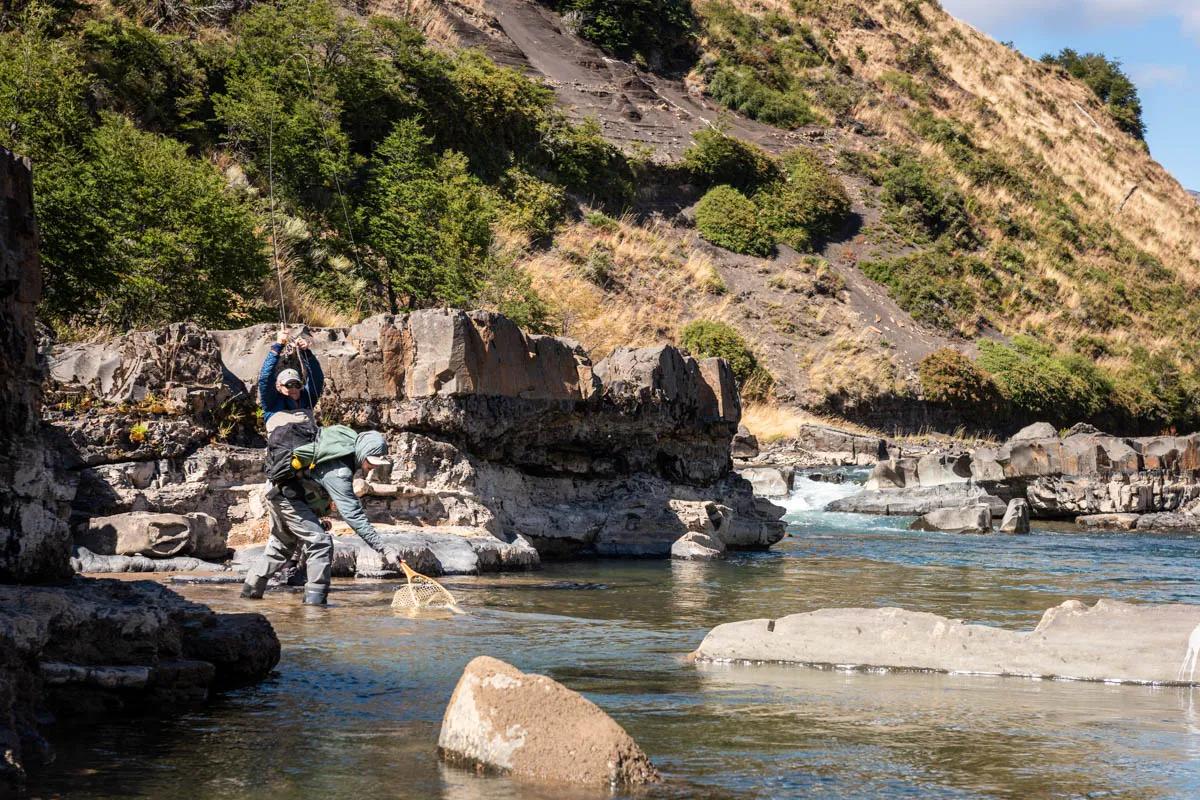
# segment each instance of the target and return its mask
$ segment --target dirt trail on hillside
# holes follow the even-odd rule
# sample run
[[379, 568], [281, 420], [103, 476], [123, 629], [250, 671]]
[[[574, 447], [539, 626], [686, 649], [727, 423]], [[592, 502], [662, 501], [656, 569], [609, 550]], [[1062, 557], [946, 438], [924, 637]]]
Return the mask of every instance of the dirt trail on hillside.
[[[484, 7], [494, 17], [484, 26], [450, 1], [445, 8], [457, 17], [456, 31], [463, 42], [483, 48], [493, 59], [536, 76], [553, 88], [562, 107], [574, 119], [596, 118], [606, 138], [625, 147], [649, 147], [661, 157], [679, 159], [695, 131], [720, 121], [732, 135], [778, 153], [804, 144], [832, 163], [840, 150], [850, 145], [856, 134], [835, 128], [812, 128], [788, 132], [745, 119], [689, 93], [681, 80], [643, 72], [629, 63], [607, 56], [602, 50], [567, 31], [556, 14], [532, 0], [485, 0]], [[709, 253], [743, 311], [739, 326], [752, 336], [776, 377], [794, 388], [806, 384], [804, 361], [838, 336], [853, 336], [872, 342], [898, 362], [913, 367], [922, 357], [941, 347], [969, 350], [967, 342], [940, 334], [918, 323], [857, 268], [857, 260], [873, 256], [875, 247], [855, 229], [822, 253], [847, 286], [837, 302], [828, 298], [805, 300], [770, 286], [771, 275], [791, 270], [801, 257], [785, 247], [774, 260], [752, 259], [707, 246], [690, 232], [680, 231]], [[860, 227], [878, 220], [878, 209], [863, 201], [863, 187], [848, 176], [846, 180]], [[671, 216], [684, 203], [657, 209]], [[834, 304], [836, 308], [816, 309], [818, 303]]]

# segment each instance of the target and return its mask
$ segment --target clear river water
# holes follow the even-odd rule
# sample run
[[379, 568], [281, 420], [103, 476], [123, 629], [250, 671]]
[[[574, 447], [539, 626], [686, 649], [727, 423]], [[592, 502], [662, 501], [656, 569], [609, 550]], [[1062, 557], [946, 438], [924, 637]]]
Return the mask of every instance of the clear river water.
[[533, 573], [448, 578], [444, 581], [469, 611], [466, 615], [397, 615], [388, 606], [395, 583], [338, 581], [328, 609], [304, 608], [295, 594], [274, 592], [259, 604], [236, 599], [237, 586], [180, 586], [182, 594], [222, 611], [259, 610], [269, 616], [284, 645], [278, 672], [264, 684], [227, 694], [210, 707], [173, 718], [116, 719], [55, 738], [59, 760], [31, 783], [34, 798], [212, 798], [480, 800], [567, 800], [608, 796], [537, 788], [442, 766], [434, 750], [442, 714], [463, 666], [475, 655], [491, 655], [554, 678], [597, 702], [631, 733], [664, 774], [664, 784], [635, 796], [650, 798], [1200, 798], [1200, 698], [1187, 689], [909, 673], [848, 672], [783, 666], [694, 666], [682, 660], [711, 627], [723, 622], [841, 606], [898, 606], [1018, 629], [1034, 626], [1044, 610], [1069, 598], [1200, 603], [1199, 535], [1096, 535], [1043, 527], [1026, 537], [982, 537], [909, 532], [904, 519], [821, 513], [824, 503], [857, 487], [801, 479], [789, 505], [790, 536], [768, 553], [740, 554], [713, 565], [663, 561], [593, 561], [548, 564]]

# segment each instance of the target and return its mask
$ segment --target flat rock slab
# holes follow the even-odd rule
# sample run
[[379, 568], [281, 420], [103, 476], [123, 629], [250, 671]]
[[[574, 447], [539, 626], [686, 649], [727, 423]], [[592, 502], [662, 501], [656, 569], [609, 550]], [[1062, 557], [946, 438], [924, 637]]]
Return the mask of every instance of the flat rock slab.
[[826, 609], [769, 620], [762, 619], [724, 624], [710, 631], [695, 654], [699, 660], [786, 662], [802, 664], [906, 669], [987, 675], [1003, 675], [1131, 683], [1200, 683], [1191, 664], [1183, 668], [1191, 648], [1200, 647], [1200, 605], [1137, 605], [1102, 599], [1090, 608], [1077, 600], [1047, 610], [1034, 631], [1019, 632], [965, 622], [928, 613], [892, 608], [856, 608]]
[[825, 509], [829, 511], [879, 515], [918, 516], [942, 509], [957, 508], [978, 503], [987, 504], [995, 517], [1003, 516], [1007, 508], [1007, 504], [981, 487], [964, 483], [927, 487], [869, 490], [833, 501]]
[[525, 673], [498, 659], [483, 656], [473, 659], [464, 670], [445, 713], [438, 743], [439, 754], [450, 762], [489, 769], [527, 780], [556, 784], [578, 784], [602, 787], [639, 785], [659, 781], [658, 774], [643, 751], [621, 726], [591, 701], [546, 676]]

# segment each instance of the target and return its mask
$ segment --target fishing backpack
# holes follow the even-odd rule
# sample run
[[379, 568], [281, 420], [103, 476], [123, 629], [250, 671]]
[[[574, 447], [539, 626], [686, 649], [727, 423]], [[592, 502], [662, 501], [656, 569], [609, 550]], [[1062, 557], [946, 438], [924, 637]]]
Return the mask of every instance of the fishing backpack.
[[313, 421], [306, 419], [284, 425], [271, 432], [268, 438], [265, 471], [267, 479], [276, 484], [295, 478], [305, 477], [317, 464], [354, 454], [358, 435], [354, 430], [346, 426], [337, 425], [318, 428]]

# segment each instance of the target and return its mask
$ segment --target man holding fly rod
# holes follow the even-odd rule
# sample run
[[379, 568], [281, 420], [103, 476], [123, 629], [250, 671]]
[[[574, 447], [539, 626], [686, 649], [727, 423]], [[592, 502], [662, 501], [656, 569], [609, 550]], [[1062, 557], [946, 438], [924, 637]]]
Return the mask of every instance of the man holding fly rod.
[[283, 411], [302, 414], [312, 420], [313, 410], [323, 391], [324, 377], [319, 361], [311, 350], [306, 339], [299, 337], [292, 343], [300, 371], [290, 368], [278, 369], [289, 343], [289, 334], [284, 330], [280, 330], [263, 363], [259, 378], [259, 402], [263, 410], [263, 416], [268, 434], [277, 426], [298, 419], [288, 413], [282, 414], [273, 424], [271, 418]]

